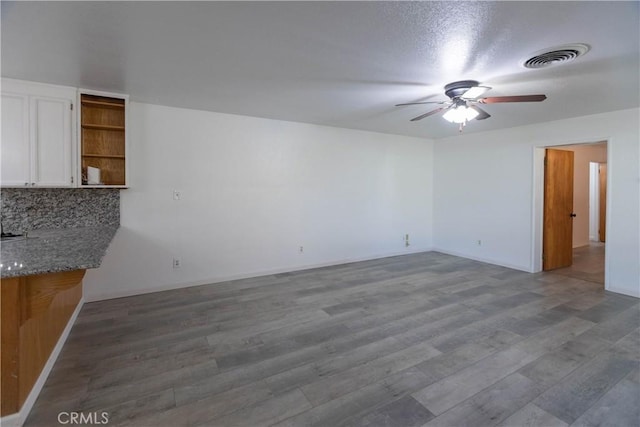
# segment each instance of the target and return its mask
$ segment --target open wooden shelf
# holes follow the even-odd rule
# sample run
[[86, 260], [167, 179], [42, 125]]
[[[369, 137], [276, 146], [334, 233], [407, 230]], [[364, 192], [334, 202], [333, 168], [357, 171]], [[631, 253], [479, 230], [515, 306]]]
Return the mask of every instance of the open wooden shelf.
[[118, 155], [94, 154], [82, 154], [82, 157], [104, 158], [124, 159], [125, 159], [125, 155]]
[[118, 103], [103, 101], [91, 100], [85, 99], [81, 101], [82, 105], [89, 106], [99, 107], [103, 108], [124, 109], [124, 103]]
[[107, 130], [124, 131], [126, 127], [122, 126], [107, 125], [99, 124], [81, 124], [82, 128], [87, 129], [103, 130]]
[[[81, 118], [80, 122], [81, 136], [81, 150], [82, 186], [89, 186], [86, 179], [88, 166], [100, 169], [100, 180], [104, 186], [126, 186], [125, 111], [125, 99], [85, 94], [81, 94]], [[97, 187], [93, 183], [90, 187]]]

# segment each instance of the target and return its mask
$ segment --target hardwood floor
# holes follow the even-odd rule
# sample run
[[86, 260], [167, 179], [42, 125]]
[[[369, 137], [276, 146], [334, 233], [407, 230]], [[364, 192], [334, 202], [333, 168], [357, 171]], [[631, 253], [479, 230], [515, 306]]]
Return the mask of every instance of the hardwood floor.
[[640, 411], [640, 300], [604, 291], [602, 285], [553, 273], [531, 274], [438, 253], [429, 252], [86, 304], [25, 426], [56, 426], [59, 412], [108, 413], [109, 425], [136, 426], [404, 426], [638, 426]]

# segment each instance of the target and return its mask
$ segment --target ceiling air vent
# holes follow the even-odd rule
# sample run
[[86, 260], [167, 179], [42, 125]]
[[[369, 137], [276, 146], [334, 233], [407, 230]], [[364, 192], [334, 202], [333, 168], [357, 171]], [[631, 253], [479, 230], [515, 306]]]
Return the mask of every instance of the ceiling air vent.
[[571, 61], [588, 52], [589, 46], [582, 44], [571, 44], [548, 49], [538, 52], [528, 59], [523, 63], [524, 67], [535, 69], [542, 68], [554, 65], [557, 65]]

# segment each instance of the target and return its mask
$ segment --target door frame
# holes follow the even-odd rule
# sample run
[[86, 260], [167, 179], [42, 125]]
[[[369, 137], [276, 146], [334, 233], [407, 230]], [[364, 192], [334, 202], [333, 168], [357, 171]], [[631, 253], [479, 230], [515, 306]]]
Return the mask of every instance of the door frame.
[[599, 241], [599, 224], [600, 220], [599, 215], [600, 205], [599, 182], [599, 162], [590, 162], [590, 167], [589, 210], [589, 241]]
[[[533, 158], [532, 219], [531, 229], [532, 241], [531, 259], [532, 273], [537, 273], [542, 271], [543, 232], [544, 226], [543, 221], [544, 183], [544, 164], [545, 150], [548, 148], [559, 148], [570, 145], [588, 145], [607, 142], [607, 182], [611, 182], [611, 175], [613, 171], [613, 166], [611, 162], [611, 138], [599, 138], [591, 141], [574, 141], [568, 142], [550, 143], [533, 147]], [[605, 242], [605, 283], [604, 287], [607, 291], [609, 287], [609, 259], [608, 242]], [[609, 230], [611, 214], [611, 193], [609, 190], [606, 195], [606, 209], [607, 215], [605, 221], [607, 229]]]

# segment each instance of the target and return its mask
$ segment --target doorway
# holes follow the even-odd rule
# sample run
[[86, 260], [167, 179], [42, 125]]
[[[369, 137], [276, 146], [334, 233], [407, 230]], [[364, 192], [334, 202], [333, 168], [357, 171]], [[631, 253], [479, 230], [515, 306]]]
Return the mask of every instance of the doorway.
[[[551, 271], [555, 273], [602, 284], [605, 282], [606, 212], [607, 152], [608, 148], [606, 140], [600, 142], [536, 148], [534, 169], [537, 173], [534, 204], [537, 210], [534, 214], [534, 256], [538, 253], [539, 259], [534, 261], [534, 271]], [[598, 224], [594, 228], [594, 217]], [[594, 171], [597, 173], [594, 184]], [[593, 163], [598, 165], [595, 170]]]

